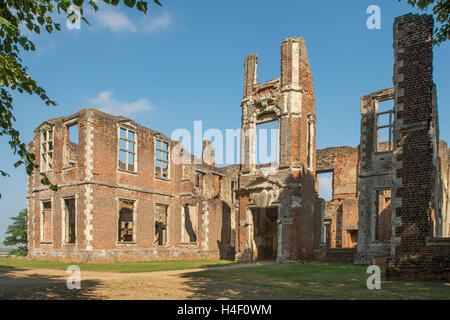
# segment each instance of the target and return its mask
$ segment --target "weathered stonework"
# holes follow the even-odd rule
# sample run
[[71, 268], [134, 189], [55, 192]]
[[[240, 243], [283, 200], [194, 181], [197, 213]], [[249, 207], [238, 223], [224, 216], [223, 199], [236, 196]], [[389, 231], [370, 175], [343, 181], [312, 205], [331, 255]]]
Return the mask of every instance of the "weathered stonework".
[[[316, 171], [317, 175], [321, 173], [332, 173], [332, 199], [325, 203], [324, 219], [322, 223], [322, 231], [321, 246], [329, 248], [356, 248], [358, 232], [358, 215], [357, 194], [358, 178], [357, 172], [359, 155], [358, 148], [346, 147], [334, 147], [317, 150], [317, 156]], [[316, 188], [318, 191], [318, 180], [316, 177]]]
[[393, 222], [391, 248], [386, 275], [390, 279], [429, 279], [450, 280], [450, 238], [441, 238], [443, 229], [442, 210], [442, 177], [446, 170], [441, 170], [442, 160], [439, 159], [439, 127], [436, 98], [436, 90], [433, 80], [433, 62], [432, 40], [434, 25], [433, 16], [409, 14], [395, 19], [394, 26], [394, 55], [395, 59], [393, 80], [395, 89], [394, 110], [395, 117], [394, 136], [395, 152], [393, 158], [394, 173], [393, 190], [396, 201], [392, 204]]
[[[36, 129], [28, 149], [36, 154], [40, 167], [60, 189], [54, 192], [41, 184], [39, 172], [34, 172], [28, 179], [28, 226], [29, 256], [35, 258], [77, 261], [110, 261], [121, 260], [226, 258], [247, 261], [271, 259], [282, 262], [315, 259], [386, 265], [388, 279], [450, 279], [450, 154], [447, 144], [440, 140], [435, 86], [432, 77], [432, 48], [433, 20], [431, 16], [408, 14], [394, 21], [394, 62], [393, 87], [361, 97], [361, 135], [358, 147], [335, 147], [316, 150], [316, 117], [314, 89], [311, 70], [304, 40], [300, 38], [285, 39], [281, 47], [281, 76], [265, 83], [257, 83], [257, 54], [251, 54], [245, 60], [240, 144], [241, 164], [217, 169], [212, 142], [204, 140], [201, 160], [184, 151], [180, 143], [123, 117], [115, 117], [93, 109], [84, 109], [71, 116], [48, 120]], [[268, 122], [278, 122], [278, 154], [275, 163], [256, 164], [256, 126]], [[318, 173], [333, 173], [332, 199], [326, 202], [318, 197]], [[70, 141], [69, 128], [77, 125], [79, 142]], [[380, 110], [380, 104], [391, 99], [394, 103], [393, 110]], [[184, 162], [173, 161], [172, 154], [182, 157]], [[389, 134], [382, 139], [383, 129]]]
[[[94, 261], [188, 258], [233, 258], [234, 254], [231, 219], [232, 213], [237, 209], [232, 200], [231, 181], [238, 181], [239, 166], [216, 168], [201, 161], [197, 164], [169, 164], [169, 175], [167, 179], [155, 177], [155, 139], [168, 143], [169, 153], [176, 149], [178, 143], [161, 134], [122, 117], [115, 117], [93, 109], [85, 109], [71, 116], [48, 120], [36, 129], [33, 141], [29, 149], [37, 155], [41, 154], [41, 135], [44, 130], [52, 130], [53, 168], [48, 173], [49, 178], [61, 188], [56, 193], [41, 185], [39, 171], [29, 177], [28, 192], [28, 208], [30, 225], [29, 242], [29, 255], [33, 258]], [[128, 128], [135, 133], [135, 170], [122, 170], [119, 164], [119, 128]], [[132, 204], [132, 240], [118, 241], [120, 203], [124, 201]], [[75, 240], [72, 244], [67, 241], [67, 229], [65, 199], [75, 199]], [[167, 206], [166, 229], [164, 233], [164, 244], [158, 245], [155, 223], [158, 205]], [[49, 230], [49, 241], [42, 241], [42, 204], [45, 200], [51, 203], [51, 220], [45, 230]], [[185, 206], [192, 206], [191, 226], [196, 226], [193, 238], [187, 242], [180, 236], [185, 232], [183, 223], [187, 222]], [[66, 125], [74, 121], [78, 124], [79, 143], [70, 150], [66, 146], [70, 143]], [[67, 153], [77, 149], [77, 161], [67, 166]], [[196, 172], [201, 175], [200, 187], [196, 189]], [[37, 156], [39, 165], [42, 159]]]
[[[244, 94], [242, 105], [241, 147], [242, 167], [240, 174], [239, 207], [236, 218], [239, 223], [236, 235], [236, 259], [243, 260], [276, 259], [278, 261], [292, 261], [314, 258], [314, 250], [318, 248], [320, 237], [321, 204], [315, 189], [315, 98], [311, 72], [305, 44], [303, 38], [284, 39], [281, 48], [281, 77], [262, 84], [257, 84], [257, 54], [252, 54], [245, 59], [244, 78]], [[278, 121], [278, 139], [279, 151], [276, 164], [256, 165], [256, 141], [255, 134], [257, 124]]]

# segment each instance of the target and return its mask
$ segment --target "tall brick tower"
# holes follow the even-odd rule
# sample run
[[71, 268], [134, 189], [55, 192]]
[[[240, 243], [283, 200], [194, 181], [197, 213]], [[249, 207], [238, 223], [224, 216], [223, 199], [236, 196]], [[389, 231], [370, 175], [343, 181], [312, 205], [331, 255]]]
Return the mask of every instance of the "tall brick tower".
[[450, 240], [436, 238], [433, 229], [433, 217], [439, 209], [437, 193], [439, 136], [435, 86], [433, 82], [433, 61], [432, 40], [434, 24], [432, 16], [408, 14], [394, 19], [394, 52], [395, 58], [393, 82], [395, 91], [394, 98], [394, 113], [395, 117], [394, 134], [393, 178], [392, 223], [391, 257], [388, 262], [387, 275], [388, 279], [450, 279]]
[[[257, 70], [258, 58], [256, 54], [249, 55], [245, 60], [244, 85], [244, 95], [242, 103], [241, 150], [241, 169], [239, 194], [240, 208], [237, 218], [238, 223], [236, 240], [237, 258], [250, 260], [265, 259], [276, 259], [280, 261], [306, 259], [312, 257], [314, 249], [318, 247], [320, 238], [320, 207], [315, 189], [316, 135], [314, 86], [305, 44], [303, 38], [291, 38], [283, 41], [281, 48], [281, 77], [261, 84], [257, 84]], [[277, 163], [257, 165], [256, 160], [257, 151], [256, 126], [268, 122], [278, 122], [278, 146]]]

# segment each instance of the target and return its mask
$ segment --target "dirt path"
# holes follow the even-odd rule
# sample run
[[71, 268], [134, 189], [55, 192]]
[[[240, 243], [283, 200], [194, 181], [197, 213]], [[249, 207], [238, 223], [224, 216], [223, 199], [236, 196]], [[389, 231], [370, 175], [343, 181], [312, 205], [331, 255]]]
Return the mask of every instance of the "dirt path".
[[[205, 271], [205, 268], [199, 269], [176, 270], [141, 273], [120, 273], [85, 271], [81, 271], [81, 290], [68, 290], [66, 281], [69, 275], [65, 270], [37, 269], [0, 268], [0, 299], [148, 299], [222, 299], [226, 299], [235, 296], [233, 289], [228, 287], [221, 287], [216, 284], [205, 281], [195, 280], [182, 275], [194, 272]], [[215, 270], [239, 268], [265, 264], [265, 261], [257, 264], [243, 264], [211, 268]]]

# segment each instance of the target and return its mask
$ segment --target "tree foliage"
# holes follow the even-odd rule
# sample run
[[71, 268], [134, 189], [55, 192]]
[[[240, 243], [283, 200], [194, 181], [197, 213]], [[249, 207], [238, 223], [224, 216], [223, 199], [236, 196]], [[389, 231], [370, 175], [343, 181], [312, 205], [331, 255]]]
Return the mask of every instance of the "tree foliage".
[[13, 245], [17, 247], [17, 248], [11, 251], [10, 254], [13, 254], [26, 256], [28, 252], [27, 245], [27, 225], [28, 217], [27, 210], [25, 209], [19, 212], [18, 216], [10, 218], [14, 221], [9, 227], [6, 232], [7, 236], [4, 241], [4, 245], [8, 246]]
[[[55, 15], [65, 14], [73, 23], [77, 16], [72, 8], [79, 10], [82, 19], [85, 23], [89, 24], [84, 15], [84, 7], [90, 7], [98, 11], [98, 0], [91, 0], [87, 1], [81, 0], [0, 0], [0, 132], [0, 136], [8, 136], [11, 149], [14, 154], [18, 154], [19, 160], [14, 163], [15, 167], [25, 164], [27, 174], [31, 174], [38, 166], [35, 162], [35, 155], [27, 150], [26, 144], [21, 141], [19, 131], [13, 127], [15, 119], [13, 113], [14, 100], [12, 94], [14, 92], [36, 95], [48, 106], [56, 105], [55, 101], [51, 100], [44, 89], [30, 76], [28, 68], [24, 65], [20, 55], [24, 51], [35, 51], [36, 47], [23, 30], [28, 29], [31, 34], [50, 33], [61, 30], [61, 25], [54, 20]], [[131, 8], [135, 7], [146, 15], [148, 3], [142, 0], [122, 0], [126, 6]], [[41, 182], [45, 185], [49, 185], [51, 189], [57, 190], [57, 186], [51, 183], [45, 173], [41, 173], [42, 177]], [[118, 5], [121, 0], [103, 0], [104, 3], [114, 6]], [[0, 169], [1, 176], [8, 176], [7, 172]], [[161, 6], [160, 0], [152, 0], [156, 4]]]
[[438, 45], [445, 41], [450, 40], [450, 0], [406, 0], [412, 7], [416, 7], [422, 10], [427, 10], [429, 6], [432, 7], [432, 12], [436, 22], [440, 25], [434, 29], [434, 36], [433, 43]]

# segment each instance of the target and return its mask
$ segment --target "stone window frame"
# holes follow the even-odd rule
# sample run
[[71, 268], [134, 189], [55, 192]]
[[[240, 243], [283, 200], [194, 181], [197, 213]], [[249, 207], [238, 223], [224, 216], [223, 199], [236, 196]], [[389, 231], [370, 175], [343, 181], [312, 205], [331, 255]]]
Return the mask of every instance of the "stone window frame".
[[[254, 252], [255, 248], [254, 235], [255, 237], [255, 230], [254, 215], [252, 211], [254, 209], [261, 209], [253, 205], [251, 205], [246, 207], [246, 220], [242, 220], [238, 223], [242, 226], [245, 226], [246, 242], [245, 246], [253, 252]], [[283, 218], [281, 216], [281, 207], [280, 203], [275, 205], [269, 205], [263, 209], [277, 209], [277, 216], [276, 223], [278, 224], [277, 229], [277, 257], [279, 257], [281, 253], [281, 246], [280, 244], [282, 240], [283, 236], [283, 224], [292, 224], [292, 218], [287, 217]]]
[[[126, 198], [122, 197], [118, 197], [117, 199], [116, 197], [116, 231], [117, 233], [115, 239], [116, 237], [116, 245], [120, 245], [124, 246], [129, 245], [136, 245], [137, 243], [137, 206], [138, 200], [134, 199]], [[119, 238], [119, 232], [120, 210], [120, 204], [123, 200], [123, 202], [133, 203], [133, 209], [132, 220], [133, 226], [132, 241], [120, 241]]]
[[[53, 244], [53, 217], [54, 213], [52, 197], [48, 199], [41, 199], [40, 202], [40, 230], [39, 243], [42, 244]], [[47, 203], [45, 202], [50, 202], [50, 217], [51, 223], [50, 221], [51, 230], [50, 241], [46, 241], [44, 238], [44, 222], [44, 203]]]
[[[152, 245], [157, 248], [160, 247], [166, 247], [170, 246], [170, 229], [169, 225], [171, 215], [170, 214], [170, 205], [166, 203], [160, 202], [155, 202], [154, 205], [153, 229], [153, 240]], [[156, 229], [155, 231], [156, 216], [157, 209], [155, 209], [159, 206], [163, 206], [166, 207], [166, 230], [165, 228], [166, 234], [166, 239], [165, 243], [161, 245], [156, 244]]]
[[69, 128], [74, 126], [78, 126], [78, 146], [80, 145], [79, 136], [80, 127], [79, 126], [79, 120], [77, 116], [76, 118], [66, 121], [63, 126], [66, 131], [66, 135], [64, 137], [64, 148], [63, 150], [64, 154], [63, 161], [64, 159], [63, 169], [67, 169], [74, 168], [78, 166], [78, 162], [76, 161], [75, 160], [73, 164], [69, 162], [71, 161], [66, 161], [67, 153], [68, 152], [66, 146], [67, 143], [71, 142], [70, 139], [70, 135]]
[[[198, 238], [199, 233], [198, 216], [198, 204], [195, 204], [186, 203], [181, 206], [181, 231], [180, 244], [184, 245], [197, 246], [198, 246], [199, 242], [199, 236]], [[197, 208], [197, 230], [195, 230], [196, 240], [195, 242], [184, 242], [185, 232], [185, 207], [193, 206], [195, 205]]]
[[[77, 202], [78, 198], [76, 195], [69, 195], [71, 196], [66, 196], [62, 197], [61, 202], [61, 206], [63, 214], [62, 221], [62, 244], [65, 245], [76, 245], [77, 243], [78, 226], [77, 219], [78, 206]], [[74, 201], [75, 211], [75, 242], [68, 242], [67, 239], [67, 233], [68, 229], [67, 222], [68, 218], [67, 216], [66, 205], [65, 201], [71, 199], [75, 200]]]
[[[274, 111], [266, 112], [259, 114], [255, 117], [253, 122], [252, 127], [249, 131], [249, 152], [251, 153], [250, 160], [250, 164], [253, 164], [255, 166], [271, 164], [275, 163], [278, 164], [280, 163], [281, 155], [281, 147], [280, 143], [281, 139], [280, 137], [281, 133], [280, 127], [281, 123], [281, 119], [278, 114]], [[276, 143], [276, 160], [268, 163], [261, 163], [257, 164], [257, 161], [260, 149], [259, 150], [258, 130], [258, 126], [267, 124], [270, 123], [276, 123], [277, 130]], [[261, 118], [265, 116], [267, 118]], [[272, 128], [270, 131], [274, 130]], [[272, 134], [272, 132], [269, 133]]]
[[[161, 137], [154, 137], [154, 178], [156, 179], [168, 181], [170, 180], [170, 172], [171, 174], [170, 165], [170, 154], [171, 150], [170, 141]], [[157, 164], [158, 160], [161, 164], [161, 174], [157, 176]], [[164, 162], [167, 166], [167, 175], [165, 178], [163, 175], [163, 170]], [[157, 152], [161, 152], [161, 157], [157, 159]], [[164, 160], [164, 154], [167, 154], [167, 160]], [[167, 146], [167, 150], [164, 150], [164, 145], [166, 144]], [[159, 149], [158, 147], [158, 143], [160, 143], [161, 147]]]
[[[214, 193], [214, 196], [218, 196], [218, 197], [222, 194], [223, 180], [223, 175], [218, 174], [213, 172], [212, 175], [212, 185]], [[216, 186], [218, 190], [218, 194], [215, 193], [215, 192]], [[217, 176], [217, 186], [215, 181]]]
[[331, 172], [331, 198], [330, 200], [326, 200], [324, 199], [325, 202], [329, 201], [333, 201], [335, 197], [334, 198], [335, 190], [334, 186], [335, 176], [335, 167], [333, 166], [329, 167], [324, 168], [324, 167], [316, 169], [316, 179], [319, 186], [320, 188], [320, 183], [318, 182], [319, 176], [319, 175], [324, 174], [330, 174]]
[[370, 242], [376, 244], [380, 244], [389, 245], [391, 242], [393, 236], [391, 232], [391, 239], [385, 242], [381, 242], [381, 241], [377, 239], [377, 227], [378, 211], [377, 213], [378, 207], [377, 202], [378, 192], [382, 191], [386, 191], [390, 190], [391, 192], [391, 206], [390, 210], [391, 218], [391, 229], [392, 227], [392, 191], [393, 191], [392, 187], [387, 186], [383, 187], [379, 186], [381, 187], [377, 187], [373, 188], [372, 192], [373, 196], [373, 200], [374, 205], [369, 207], [371, 207], [370, 214]]
[[194, 183], [195, 191], [197, 194], [202, 194], [204, 189], [206, 172], [199, 169], [196, 169], [195, 172], [195, 179]]
[[[320, 244], [325, 247], [329, 239], [331, 244], [331, 233], [332, 219], [328, 218], [324, 218], [321, 230], [322, 234], [321, 236], [321, 240]], [[330, 238], [328, 238], [328, 236], [327, 231], [329, 230], [330, 232]], [[327, 227], [328, 225], [328, 229]]]
[[[122, 172], [129, 173], [137, 174], [138, 170], [138, 131], [136, 127], [130, 124], [125, 123], [121, 123], [118, 125], [117, 136], [117, 170]], [[121, 152], [125, 152], [126, 158], [125, 169], [120, 167], [120, 156]], [[133, 159], [134, 169], [129, 171], [128, 160], [129, 162], [129, 154], [133, 154]], [[128, 148], [128, 142], [134, 143], [134, 152], [131, 152]], [[126, 149], [121, 149], [120, 143], [123, 139], [126, 143]], [[128, 137], [129, 132], [134, 133], [134, 140], [129, 140]], [[121, 138], [121, 130], [125, 130], [126, 132], [125, 138]]]
[[[54, 126], [46, 126], [42, 127], [39, 133], [40, 145], [40, 172], [45, 173], [53, 172], [54, 166], [53, 168], [54, 156], [53, 158], [54, 152]], [[48, 139], [49, 132], [51, 132], [51, 139]], [[51, 161], [48, 161], [50, 154], [51, 156]], [[44, 160], [44, 155], [46, 156], [46, 160]], [[44, 147], [45, 144], [45, 149]], [[45, 168], [44, 166], [45, 163]]]
[[[274, 103], [275, 101], [274, 96], [270, 95], [260, 97], [259, 99], [247, 101], [242, 105], [244, 114], [241, 124], [240, 141], [240, 151], [241, 163], [249, 166], [250, 172], [254, 170], [257, 165], [257, 156], [258, 149], [257, 132], [257, 126], [272, 122], [277, 122], [277, 149], [275, 163], [280, 164], [283, 150], [281, 144], [281, 121], [282, 119], [280, 107]], [[255, 108], [251, 114], [247, 115], [247, 110], [252, 104]], [[264, 165], [264, 163], [260, 163], [259, 165]], [[243, 129], [245, 125], [247, 128]]]
[[[378, 107], [380, 102], [390, 101], [395, 99], [388, 96], [388, 98], [379, 98], [375, 99], [375, 103], [374, 122], [375, 120], [374, 129], [374, 150], [379, 153], [386, 152], [393, 152], [393, 147], [394, 140], [393, 142], [394, 118], [394, 108], [386, 111], [378, 112]], [[380, 151], [378, 147], [380, 129], [385, 129], [388, 128], [388, 151]], [[379, 126], [379, 120], [380, 116], [384, 115], [389, 113], [389, 120], [387, 125]]]

